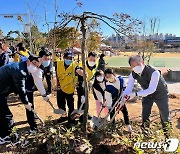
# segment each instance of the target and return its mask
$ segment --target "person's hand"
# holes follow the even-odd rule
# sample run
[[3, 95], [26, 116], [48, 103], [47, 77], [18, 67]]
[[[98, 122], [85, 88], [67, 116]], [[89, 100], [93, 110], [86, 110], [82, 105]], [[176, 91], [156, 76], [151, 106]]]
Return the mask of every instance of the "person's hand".
[[26, 104], [24, 104], [25, 108], [30, 111], [32, 110], [32, 104], [30, 103]]
[[76, 72], [78, 75], [83, 76], [83, 70], [81, 69], [77, 69]]
[[136, 93], [134, 92], [127, 95], [124, 95], [124, 98], [123, 98], [125, 102], [126, 102], [132, 99], [136, 96]]
[[60, 85], [58, 85], [57, 88], [57, 90], [61, 90]]
[[107, 107], [106, 106], [106, 102], [100, 102], [103, 108]]
[[116, 110], [120, 110], [119, 111], [123, 109], [124, 105], [124, 103], [122, 104], [118, 104], [116, 108]]
[[44, 101], [48, 102], [49, 101], [49, 97], [46, 95], [47, 96], [42, 96], [44, 100]]
[[85, 95], [81, 96], [81, 103], [85, 103], [85, 96], [83, 96]]

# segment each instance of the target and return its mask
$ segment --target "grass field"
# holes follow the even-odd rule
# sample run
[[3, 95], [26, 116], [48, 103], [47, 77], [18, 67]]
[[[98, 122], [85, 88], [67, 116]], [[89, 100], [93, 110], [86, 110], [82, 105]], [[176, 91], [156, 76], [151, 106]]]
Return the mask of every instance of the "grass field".
[[[151, 59], [150, 64], [151, 65], [158, 67], [163, 67], [163, 66], [167, 68], [180, 68], [180, 54], [170, 54], [166, 53], [164, 54], [158, 54], [154, 55]], [[121, 56], [107, 57], [106, 60], [107, 64], [108, 62], [108, 66], [113, 66], [118, 67], [125, 66], [129, 66], [128, 61], [128, 56], [132, 55], [131, 54], [125, 55], [127, 56]]]

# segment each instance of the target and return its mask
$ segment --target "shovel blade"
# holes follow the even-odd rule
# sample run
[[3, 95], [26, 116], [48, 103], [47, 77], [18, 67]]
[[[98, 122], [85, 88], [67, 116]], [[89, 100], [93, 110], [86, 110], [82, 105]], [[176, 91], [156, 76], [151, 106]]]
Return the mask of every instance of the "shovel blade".
[[101, 128], [103, 125], [103, 128], [106, 124], [107, 126], [107, 122], [108, 123], [106, 119], [102, 118], [95, 117], [91, 119], [93, 120], [92, 121], [94, 125], [95, 126], [99, 128]]
[[67, 112], [62, 109], [54, 109], [54, 113], [57, 114], [65, 114]]
[[108, 122], [106, 120], [102, 122], [98, 127], [98, 129], [104, 129], [104, 127], [108, 125]]
[[95, 116], [93, 116], [91, 120], [93, 122], [91, 123], [96, 123], [97, 120], [99, 120], [99, 118]]
[[78, 110], [76, 109], [70, 114], [73, 115], [78, 113]]

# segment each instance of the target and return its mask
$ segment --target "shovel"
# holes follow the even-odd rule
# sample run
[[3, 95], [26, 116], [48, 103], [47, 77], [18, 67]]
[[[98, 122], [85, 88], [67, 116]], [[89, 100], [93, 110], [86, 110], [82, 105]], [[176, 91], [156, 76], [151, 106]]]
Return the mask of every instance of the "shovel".
[[33, 110], [35, 109], [30, 110], [33, 112], [36, 117], [40, 120], [43, 125], [45, 125], [44, 121], [40, 118], [38, 114]]
[[98, 123], [95, 121], [98, 121], [102, 111], [105, 107], [102, 103], [101, 109], [98, 115], [98, 117], [94, 116], [92, 117], [91, 122], [93, 123], [92, 127], [94, 128], [95, 127], [94, 123]]
[[71, 119], [73, 120], [78, 118], [84, 113], [84, 109], [83, 111], [82, 108], [85, 102], [82, 102], [79, 109], [80, 110], [76, 109], [71, 113]]
[[[103, 129], [106, 125], [112, 123], [116, 116], [119, 112], [121, 109], [120, 107], [115, 111], [115, 113], [108, 124], [107, 120], [102, 120], [102, 121], [98, 127], [99, 129]], [[122, 101], [118, 104], [121, 106], [124, 105], [125, 102]]]
[[108, 118], [110, 114], [116, 106], [119, 101], [120, 99], [121, 101], [121, 96], [116, 102], [108, 113], [104, 118], [99, 118], [95, 121], [94, 126], [95, 126], [101, 129], [102, 128], [108, 124], [107, 118]]
[[56, 109], [53, 104], [52, 104], [50, 100], [48, 100], [48, 102], [52, 108], [53, 109], [53, 113], [58, 114], [65, 114], [67, 112], [62, 109]]

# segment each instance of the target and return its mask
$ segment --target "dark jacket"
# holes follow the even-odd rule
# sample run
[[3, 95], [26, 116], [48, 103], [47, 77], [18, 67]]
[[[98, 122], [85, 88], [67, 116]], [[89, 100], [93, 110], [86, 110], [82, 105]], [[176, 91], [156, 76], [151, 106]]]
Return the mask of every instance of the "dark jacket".
[[[150, 80], [151, 82], [151, 77], [153, 72], [157, 70], [156, 69], [148, 65], [145, 65], [145, 67], [141, 75], [142, 76], [140, 76], [133, 71], [132, 70], [132, 75], [134, 79], [136, 79], [139, 84], [140, 84], [143, 89], [147, 89], [149, 86]], [[156, 91], [154, 93], [147, 96], [145, 97], [149, 98], [153, 98], [158, 99], [165, 97], [167, 97], [168, 93], [168, 90], [167, 85], [162, 75], [161, 74], [159, 80]]]
[[[104, 99], [105, 89], [104, 91], [100, 85], [100, 83], [96, 80], [95, 79], [93, 86], [93, 88], [92, 89], [95, 100], [99, 100], [98, 99], [97, 97], [94, 89], [95, 89], [100, 92]], [[103, 81], [103, 82], [106, 87], [106, 81]]]
[[12, 63], [4, 66], [0, 68], [0, 95], [5, 94], [11, 89], [12, 89], [18, 93], [20, 98], [22, 102], [22, 103], [26, 104], [28, 103], [28, 99], [26, 94], [25, 85], [25, 81], [28, 74], [26, 61], [22, 62]]
[[100, 58], [99, 61], [98, 68], [96, 69], [100, 70], [105, 71], [105, 62], [104, 58]]
[[106, 91], [110, 93], [111, 93], [113, 102], [114, 103], [118, 100], [122, 93], [124, 88], [124, 79], [120, 76], [116, 77], [118, 78], [120, 82], [120, 86], [119, 89], [117, 89], [112, 85], [108, 85], [108, 82], [106, 86]]
[[5, 65], [9, 62], [9, 57], [7, 53], [6, 52], [2, 52], [4, 53], [0, 54], [0, 67], [4, 66]]

